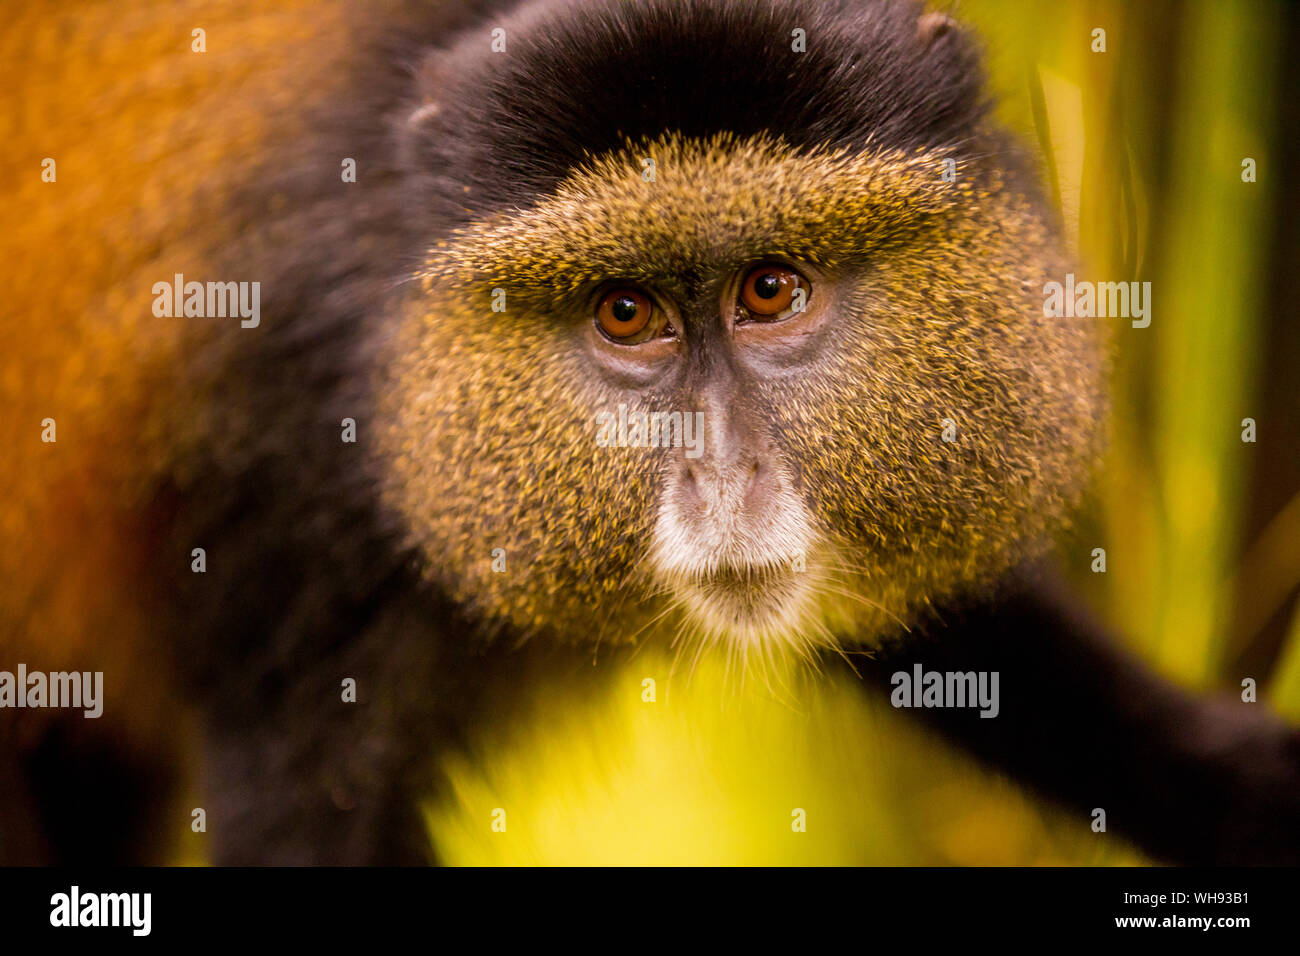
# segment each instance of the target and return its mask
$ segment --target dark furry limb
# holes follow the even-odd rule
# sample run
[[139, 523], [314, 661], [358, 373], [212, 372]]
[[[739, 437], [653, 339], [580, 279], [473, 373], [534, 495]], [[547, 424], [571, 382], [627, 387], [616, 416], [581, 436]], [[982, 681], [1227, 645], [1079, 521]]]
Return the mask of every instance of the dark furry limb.
[[859, 668], [867, 682], [890, 690], [890, 675], [919, 663], [928, 671], [999, 671], [1000, 714], [987, 720], [974, 709], [917, 709], [917, 716], [982, 759], [1046, 796], [1080, 812], [1081, 827], [1090, 823], [1093, 808], [1105, 809], [1107, 825], [1158, 859], [1185, 864], [1300, 864], [1300, 734], [1259, 704], [1245, 703], [1231, 696], [1196, 697], [1158, 676], [1118, 646], [1057, 582], [1036, 571], [1013, 583], [996, 599], [941, 613], [945, 624], [909, 637]]

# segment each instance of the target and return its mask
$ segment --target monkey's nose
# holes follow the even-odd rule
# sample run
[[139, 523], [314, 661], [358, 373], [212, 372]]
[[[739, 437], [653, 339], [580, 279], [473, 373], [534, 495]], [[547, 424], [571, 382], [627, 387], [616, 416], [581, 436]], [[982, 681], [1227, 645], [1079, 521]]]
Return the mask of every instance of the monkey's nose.
[[741, 512], [753, 513], [761, 510], [766, 499], [779, 489], [776, 469], [760, 455], [752, 454], [727, 462], [685, 460], [681, 485], [686, 504], [710, 511]]

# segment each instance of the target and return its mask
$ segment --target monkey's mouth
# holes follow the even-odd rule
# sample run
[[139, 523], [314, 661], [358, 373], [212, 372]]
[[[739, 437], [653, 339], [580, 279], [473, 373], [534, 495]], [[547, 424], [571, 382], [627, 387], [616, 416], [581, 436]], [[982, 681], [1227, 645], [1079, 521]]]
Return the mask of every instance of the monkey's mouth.
[[789, 562], [753, 565], [726, 565], [680, 576], [674, 588], [693, 620], [713, 635], [742, 643], [777, 640], [787, 642], [795, 639], [805, 623], [812, 600], [813, 591], [807, 573], [794, 570]]
[[817, 537], [801, 501], [788, 491], [759, 516], [743, 510], [709, 515], [683, 518], [674, 507], [666, 507], [659, 516], [652, 553], [652, 566], [659, 584], [666, 585], [684, 611], [686, 630], [711, 641], [744, 647], [774, 644], [803, 646], [809, 642], [809, 633], [818, 629], [817, 603], [818, 587]]
[[771, 588], [778, 588], [787, 583], [792, 576], [791, 568], [783, 563], [765, 563], [760, 565], [724, 565], [715, 569], [703, 570], [687, 576], [687, 582], [701, 591], [746, 592], [763, 592]]

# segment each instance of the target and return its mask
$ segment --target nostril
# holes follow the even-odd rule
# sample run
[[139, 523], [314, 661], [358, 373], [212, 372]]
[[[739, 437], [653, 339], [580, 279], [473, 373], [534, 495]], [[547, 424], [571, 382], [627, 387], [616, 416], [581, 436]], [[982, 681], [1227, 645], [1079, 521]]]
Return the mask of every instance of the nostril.
[[750, 457], [723, 465], [682, 461], [679, 474], [679, 489], [690, 500], [709, 502], [719, 506], [740, 507], [760, 507], [760, 500], [775, 490], [772, 486], [775, 477], [771, 464], [760, 457]]

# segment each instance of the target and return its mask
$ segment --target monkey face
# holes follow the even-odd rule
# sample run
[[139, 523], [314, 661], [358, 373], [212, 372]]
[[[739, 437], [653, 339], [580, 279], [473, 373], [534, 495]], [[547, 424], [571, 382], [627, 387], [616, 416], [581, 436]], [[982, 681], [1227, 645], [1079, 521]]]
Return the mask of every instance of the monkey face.
[[531, 209], [475, 222], [432, 251], [413, 313], [395, 340], [394, 376], [385, 383], [389, 496], [435, 579], [457, 599], [532, 633], [554, 620], [573, 637], [631, 638], [650, 626], [766, 651], [835, 643], [843, 633], [870, 640], [906, 623], [925, 603], [997, 574], [1038, 546], [1077, 491], [1092, 453], [1099, 393], [1098, 335], [1083, 321], [1042, 318], [1040, 288], [1061, 262], [1054, 240], [1031, 203], [1005, 184], [999, 171], [968, 168], [952, 182], [942, 154], [795, 150], [765, 138], [722, 137], [704, 141], [667, 137], [635, 144], [586, 165]]

